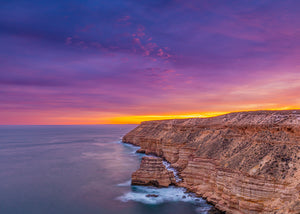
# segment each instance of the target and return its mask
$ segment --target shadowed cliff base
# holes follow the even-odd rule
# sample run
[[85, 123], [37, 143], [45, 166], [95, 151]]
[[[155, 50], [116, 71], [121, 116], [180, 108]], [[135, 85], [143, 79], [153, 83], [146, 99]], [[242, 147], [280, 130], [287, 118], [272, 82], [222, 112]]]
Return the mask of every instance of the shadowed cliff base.
[[[174, 120], [152, 121], [144, 122], [123, 137], [123, 142], [131, 143], [140, 146], [142, 151], [148, 154], [154, 154], [168, 161], [172, 167], [177, 169], [182, 180], [181, 182], [176, 182], [176, 185], [184, 187], [205, 198], [219, 209], [231, 213], [300, 213], [300, 201], [299, 197], [300, 183], [300, 110], [289, 110], [287, 111], [259, 111], [232, 113], [210, 118], [197, 118]], [[153, 180], [159, 181], [154, 172]], [[148, 168], [155, 171], [155, 167]], [[142, 179], [142, 175], [136, 177]]]

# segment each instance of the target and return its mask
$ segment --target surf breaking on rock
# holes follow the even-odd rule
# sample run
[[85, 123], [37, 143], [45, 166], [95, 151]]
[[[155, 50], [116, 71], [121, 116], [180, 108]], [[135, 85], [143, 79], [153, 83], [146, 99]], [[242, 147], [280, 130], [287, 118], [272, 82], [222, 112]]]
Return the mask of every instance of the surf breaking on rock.
[[[251, 212], [260, 213], [268, 212], [287, 213], [300, 213], [300, 207], [299, 193], [300, 189], [300, 110], [291, 111], [261, 111], [233, 113], [211, 118], [199, 118], [176, 120], [152, 121], [144, 122], [133, 130], [123, 137], [123, 142], [130, 143], [139, 146], [145, 154], [154, 154], [166, 160], [175, 168], [182, 179], [182, 182], [173, 182], [174, 174], [163, 173], [163, 177], [154, 171], [163, 169], [153, 160], [140, 164], [146, 166], [142, 170], [152, 172], [154, 182], [148, 182], [148, 185], [164, 186], [169, 179], [169, 185], [176, 185], [185, 187], [215, 204], [217, 208], [232, 213], [247, 213]], [[135, 176], [142, 183], [151, 180], [149, 176], [140, 176]]]

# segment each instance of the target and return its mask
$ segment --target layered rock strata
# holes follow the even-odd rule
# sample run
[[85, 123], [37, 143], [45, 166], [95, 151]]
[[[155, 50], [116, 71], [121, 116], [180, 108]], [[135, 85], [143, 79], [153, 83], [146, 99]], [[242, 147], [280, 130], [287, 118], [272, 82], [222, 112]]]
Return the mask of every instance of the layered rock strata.
[[123, 137], [123, 141], [129, 143], [140, 146], [142, 152], [159, 156], [170, 162], [172, 167], [177, 168], [182, 181], [175, 185], [185, 187], [215, 204], [217, 208], [232, 213], [300, 213], [300, 110], [292, 111], [262, 111], [233, 113], [211, 118], [198, 118], [178, 120], [150, 121], [143, 123]]
[[148, 157], [146, 156], [142, 158], [142, 159], [140, 167], [137, 171], [132, 174], [132, 180], [131, 178], [132, 185], [150, 185], [158, 187], [167, 187], [172, 184], [175, 184], [176, 182], [174, 175], [172, 172], [167, 170], [163, 163], [163, 159], [162, 158], [154, 157]]

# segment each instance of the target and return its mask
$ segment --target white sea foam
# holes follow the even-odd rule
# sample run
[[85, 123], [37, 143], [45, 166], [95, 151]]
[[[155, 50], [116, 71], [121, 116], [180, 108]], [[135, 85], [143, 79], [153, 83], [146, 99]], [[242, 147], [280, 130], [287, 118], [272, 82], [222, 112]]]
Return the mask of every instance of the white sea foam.
[[[131, 150], [131, 154], [133, 154], [137, 155], [141, 157], [145, 156], [152, 157], [150, 156], [155, 157], [157, 156], [152, 155], [148, 155], [140, 153], [136, 153], [137, 150], [141, 148], [142, 147], [132, 145], [132, 144], [123, 143], [122, 141], [118, 141], [118, 143], [122, 143], [125, 147], [130, 149]], [[178, 172], [177, 170], [171, 167], [171, 164], [166, 161], [163, 161], [164, 166], [165, 166], [168, 171], [172, 171], [174, 175], [176, 182], [179, 182], [183, 180], [179, 177]]]
[[[116, 199], [120, 200], [124, 202], [133, 201], [144, 203], [147, 204], [160, 204], [166, 202], [179, 202], [179, 201], [202, 205], [208, 208], [212, 207], [211, 206], [205, 203], [205, 200], [197, 197], [195, 197], [195, 195], [191, 193], [186, 193], [186, 189], [178, 187], [159, 188], [144, 186], [132, 186], [132, 191], [124, 194]], [[151, 195], [153, 196], [148, 196]]]
[[208, 211], [212, 208], [209, 206], [200, 206], [202, 207], [197, 207], [196, 210], [196, 212], [200, 214], [204, 214], [208, 213]]
[[116, 186], [118, 186], [122, 187], [131, 186], [131, 180], [128, 180], [128, 181], [121, 183]]
[[117, 141], [116, 143], [121, 144], [126, 148], [130, 150], [131, 150], [130, 153], [135, 154], [136, 154], [136, 151], [141, 148], [141, 147], [126, 143], [125, 143], [120, 140], [121, 141]]
[[174, 175], [176, 182], [179, 182], [183, 180], [179, 177], [178, 172], [177, 170], [170, 166], [172, 165], [166, 161], [163, 161], [164, 166], [165, 166], [168, 171], [172, 171]]
[[[122, 187], [128, 186], [132, 187], [130, 192], [128, 192], [117, 198], [123, 202], [127, 202], [132, 201], [153, 205], [161, 204], [167, 202], [184, 202], [191, 203], [197, 206], [196, 211], [197, 213], [206, 214], [210, 210], [212, 206], [206, 203], [204, 199], [197, 197], [192, 193], [186, 193], [186, 189], [184, 188], [171, 186], [167, 188], [159, 188], [147, 186], [130, 186], [131, 184], [131, 180], [116, 185]], [[140, 147], [125, 143], [119, 142], [117, 143], [122, 143], [122, 145], [129, 149], [131, 153], [140, 157], [145, 156], [154, 156], [152, 155], [148, 155], [137, 153], [136, 152]], [[182, 181], [178, 174], [177, 170], [171, 167], [170, 163], [163, 161], [163, 163], [168, 170], [173, 172], [177, 182]]]

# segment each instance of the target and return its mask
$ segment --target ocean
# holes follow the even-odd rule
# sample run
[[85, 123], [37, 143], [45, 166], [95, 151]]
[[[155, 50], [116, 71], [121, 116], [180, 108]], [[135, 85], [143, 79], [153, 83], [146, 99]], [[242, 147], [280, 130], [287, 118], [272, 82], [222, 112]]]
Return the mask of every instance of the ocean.
[[[138, 169], [142, 154], [135, 153], [137, 147], [121, 143], [121, 137], [137, 125], [83, 125], [55, 126], [19, 126], [0, 126], [0, 214], [7, 214], [126, 214], [148, 214], [152, 213], [159, 214], [182, 214], [206, 213], [211, 209], [211, 205], [207, 204], [205, 200], [196, 197], [192, 194], [186, 193], [184, 188], [172, 187], [159, 189], [154, 187], [130, 186], [131, 173]], [[159, 197], [145, 197], [149, 194], [157, 194]]]

